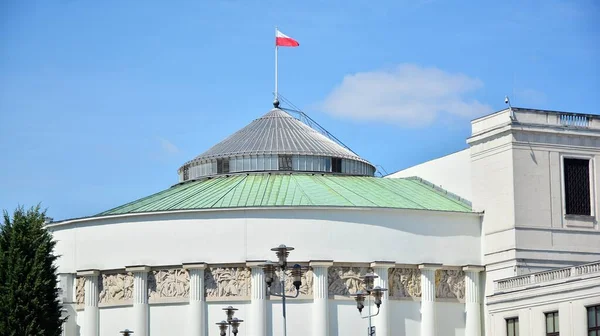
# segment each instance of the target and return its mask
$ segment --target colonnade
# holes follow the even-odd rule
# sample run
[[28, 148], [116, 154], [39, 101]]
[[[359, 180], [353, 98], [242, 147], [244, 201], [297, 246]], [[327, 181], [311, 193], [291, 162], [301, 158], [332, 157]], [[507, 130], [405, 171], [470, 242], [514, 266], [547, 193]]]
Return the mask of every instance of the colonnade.
[[[329, 336], [330, 321], [329, 310], [329, 287], [328, 268], [334, 265], [332, 261], [310, 261], [313, 274], [312, 336]], [[267, 319], [267, 291], [264, 273], [260, 267], [261, 262], [246, 262], [251, 271], [251, 290], [249, 310], [246, 319], [248, 336], [263, 336], [268, 334]], [[189, 310], [187, 336], [206, 336], [206, 314], [207, 304], [204, 292], [204, 274], [208, 264], [202, 263], [184, 264], [183, 268], [188, 270], [190, 277]], [[436, 336], [436, 289], [435, 272], [443, 266], [439, 264], [422, 264], [418, 266], [421, 272], [421, 336]], [[148, 273], [151, 267], [145, 266], [126, 267], [126, 271], [132, 273], [134, 281], [133, 288], [134, 331], [136, 336], [149, 336]], [[479, 266], [466, 266], [461, 269], [465, 272], [465, 309], [466, 317], [465, 336], [481, 336], [480, 287], [479, 274], [484, 268]], [[99, 270], [85, 270], [77, 272], [77, 276], [85, 277], [84, 319], [81, 336], [99, 336], [99, 309], [98, 305], [99, 285]], [[377, 336], [388, 336], [392, 334], [390, 327], [390, 311], [389, 292], [384, 292], [380, 313], [373, 320], [373, 324], [376, 328]], [[389, 269], [395, 267], [394, 262], [373, 262], [370, 266], [378, 277], [374, 285], [389, 289], [388, 275]], [[72, 285], [74, 281], [68, 276], [60, 275], [70, 281], [63, 281]]]

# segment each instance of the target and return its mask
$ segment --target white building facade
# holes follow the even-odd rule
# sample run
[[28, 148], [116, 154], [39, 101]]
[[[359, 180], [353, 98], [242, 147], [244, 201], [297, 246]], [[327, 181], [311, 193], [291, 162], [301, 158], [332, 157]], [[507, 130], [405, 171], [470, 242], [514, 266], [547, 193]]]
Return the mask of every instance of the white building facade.
[[[465, 195], [470, 195], [474, 211], [482, 213], [482, 245], [485, 268], [486, 335], [554, 335], [557, 331], [562, 335], [589, 335], [596, 335], [596, 329], [600, 324], [595, 315], [600, 304], [600, 271], [597, 264], [600, 259], [600, 233], [598, 225], [599, 190], [596, 157], [600, 152], [600, 119], [596, 116], [570, 113], [513, 108], [474, 120], [468, 149], [390, 176], [401, 177], [408, 173], [416, 175], [426, 174], [432, 183], [441, 184], [450, 191]], [[463, 166], [468, 153], [470, 169], [454, 170], [450, 177], [443, 165], [459, 161]], [[432, 164], [438, 169], [439, 176], [430, 172]], [[562, 321], [550, 327], [550, 322], [556, 320]], [[461, 187], [456, 189], [449, 181]]]
[[[375, 285], [386, 288], [379, 313], [371, 320], [377, 335], [533, 335], [542, 334], [547, 318], [560, 320], [560, 335], [580, 335], [588, 326], [588, 310], [600, 305], [600, 263], [600, 244], [595, 156], [600, 148], [600, 120], [590, 116], [520, 109], [506, 110], [473, 121], [473, 135], [468, 139], [469, 149], [381, 178], [373, 177], [375, 166], [276, 108], [198, 157], [184, 164], [179, 171], [180, 183], [167, 190], [90, 217], [48, 224], [56, 239], [62, 297], [69, 320], [65, 323], [64, 335], [117, 335], [126, 328], [134, 331], [135, 335], [220, 335], [216, 323], [224, 319], [223, 307], [237, 307], [236, 317], [243, 319], [239, 335], [283, 335], [282, 300], [267, 291], [262, 263], [276, 258], [270, 248], [283, 244], [296, 248], [290, 254], [290, 264], [300, 264], [305, 269], [297, 298], [287, 299], [287, 335], [367, 335], [368, 320], [361, 318], [352, 295], [364, 289], [364, 275], [376, 273]], [[275, 281], [272, 290], [295, 294], [296, 290], [288, 273], [284, 290]]]

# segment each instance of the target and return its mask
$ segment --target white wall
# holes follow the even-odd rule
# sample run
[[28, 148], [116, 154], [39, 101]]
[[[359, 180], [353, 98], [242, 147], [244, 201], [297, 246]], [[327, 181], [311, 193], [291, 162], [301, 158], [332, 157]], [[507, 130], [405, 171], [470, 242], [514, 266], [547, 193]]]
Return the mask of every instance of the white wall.
[[386, 176], [386, 178], [398, 178], [416, 176], [428, 181], [467, 200], [472, 201], [471, 178], [470, 151], [468, 148], [452, 154], [451, 154], [432, 160], [423, 163], [412, 167], [407, 168]]
[[[149, 336], [176, 335], [188, 335], [187, 329], [189, 325], [188, 302], [181, 303], [157, 304], [149, 304]], [[361, 318], [356, 308], [354, 300], [348, 299], [329, 299], [330, 327], [330, 336], [365, 335], [368, 328], [368, 320]], [[420, 335], [420, 301], [390, 300], [390, 324], [393, 336], [407, 336]], [[436, 301], [437, 336], [464, 336], [465, 321], [464, 304], [456, 302], [444, 302]], [[126, 329], [133, 330], [133, 321], [134, 317], [132, 305], [101, 307], [99, 316], [100, 336], [107, 336], [119, 335], [119, 331]], [[292, 299], [287, 302], [287, 330], [289, 336], [303, 336], [312, 334], [312, 299]], [[249, 301], [222, 301], [208, 303], [206, 317], [206, 328], [209, 336], [218, 336], [218, 328], [216, 323], [227, 318], [222, 309], [230, 305], [239, 309], [234, 316], [245, 321], [240, 325], [240, 335], [246, 335], [246, 327], [248, 323], [248, 316]], [[267, 307], [267, 335], [279, 335], [283, 333], [282, 307], [280, 299], [268, 300]], [[81, 320], [84, 312], [79, 310], [77, 319]], [[80, 332], [68, 336], [82, 335]], [[366, 307], [363, 314], [367, 312]]]
[[598, 227], [598, 209], [600, 209], [600, 198], [596, 197], [592, 205], [593, 217], [588, 221], [570, 220], [566, 218], [563, 202], [563, 189], [562, 160], [563, 156], [582, 156], [592, 160], [592, 198], [595, 191], [600, 190], [600, 182], [597, 178], [596, 156], [600, 153], [600, 148], [581, 148], [573, 146], [565, 146], [570, 140], [565, 137], [563, 147], [544, 143], [549, 140], [547, 136], [525, 133], [515, 135], [515, 143], [513, 151], [514, 171], [516, 242], [518, 248], [516, 258], [527, 260], [527, 263], [519, 266], [532, 272], [570, 265], [577, 263], [594, 261], [600, 259], [600, 231]]
[[[471, 150], [473, 197], [472, 201], [474, 210], [484, 212], [482, 225], [484, 234], [483, 248], [486, 271], [486, 327], [489, 335], [505, 335], [504, 318], [511, 317], [499, 312], [506, 311], [508, 315], [518, 315], [520, 319], [521, 335], [542, 335], [540, 311], [549, 308], [542, 305], [556, 295], [549, 292], [540, 293], [533, 303], [524, 304], [524, 292], [517, 293], [500, 310], [498, 298], [493, 292], [493, 280], [592, 261], [600, 259], [600, 234], [597, 215], [589, 221], [569, 220], [564, 215], [562, 188], [562, 155], [585, 155], [594, 161], [592, 187], [594, 194], [600, 186], [596, 177], [595, 158], [600, 152], [600, 135], [596, 118], [590, 122], [590, 128], [570, 127], [559, 124], [561, 113], [515, 109], [513, 121], [509, 109], [472, 121], [472, 135], [468, 140]], [[553, 286], [566, 293], [574, 306], [578, 299], [569, 290], [567, 285]], [[561, 319], [571, 316], [577, 320], [577, 313], [566, 312]], [[584, 335], [583, 331], [568, 333], [561, 331], [561, 335]], [[600, 208], [597, 198], [593, 203], [596, 209]]]
[[482, 228], [485, 238], [482, 243], [487, 275], [485, 288], [487, 294], [491, 294], [493, 280], [499, 277], [515, 276], [514, 271], [516, 247], [516, 235], [514, 229], [514, 207], [513, 164], [512, 153], [510, 149], [512, 139], [510, 135], [505, 134], [482, 142], [472, 144], [471, 154], [473, 197], [472, 203], [474, 211], [483, 211]]
[[449, 213], [427, 211], [376, 209], [316, 209], [214, 211], [163, 214], [104, 219], [98, 219], [53, 227], [54, 236], [57, 241], [56, 252], [60, 256], [59, 273], [74, 273], [78, 270], [89, 269], [120, 269], [130, 265], [178, 265], [188, 262], [231, 263], [274, 258], [271, 247], [284, 243], [295, 248], [290, 257], [292, 261], [329, 260], [340, 262], [368, 262], [383, 260], [409, 264], [430, 263], [440, 263], [451, 265], [481, 264], [479, 216], [475, 214]]
[[368, 320], [360, 318], [355, 301], [351, 300], [330, 300], [329, 310], [330, 328], [330, 336], [361, 335], [365, 335], [368, 327]]
[[[188, 321], [189, 316], [188, 311], [188, 304], [182, 303], [178, 304], [151, 304], [149, 307], [149, 313], [148, 317], [149, 321], [149, 336], [176, 335], [185, 335], [189, 324]], [[209, 307], [209, 317], [210, 315], [210, 305]]]
[[126, 329], [133, 330], [134, 328], [134, 315], [132, 306], [122, 306], [118, 307], [101, 307], [99, 310], [99, 327], [99, 336], [110, 336], [121, 335], [120, 332]]
[[[473, 197], [472, 202], [474, 211], [483, 211], [484, 251], [488, 286], [493, 279], [594, 261], [600, 259], [600, 234], [597, 211], [590, 220], [566, 219], [564, 210], [563, 198], [562, 156], [586, 157], [592, 160], [592, 194], [596, 194], [600, 187], [597, 175], [596, 157], [600, 152], [600, 132], [596, 129], [556, 127], [558, 112], [526, 111], [515, 109], [515, 122], [511, 122], [508, 110], [472, 121], [472, 135], [468, 141], [471, 147], [471, 153]], [[595, 198], [593, 209], [600, 209], [600, 198]]]
[[[312, 308], [312, 300], [288, 300], [286, 303], [287, 327], [287, 336], [299, 336], [310, 335], [312, 332]], [[267, 332], [273, 335], [283, 335], [283, 325], [282, 306], [281, 301], [279, 299], [269, 301], [267, 312], [268, 312], [267, 321]]]
[[510, 293], [498, 294], [488, 298], [489, 319], [488, 336], [506, 336], [506, 318], [519, 317], [520, 335], [543, 335], [545, 331], [545, 312], [559, 311], [560, 336], [578, 336], [587, 334], [587, 313], [586, 306], [600, 305], [600, 277], [596, 276], [577, 281], [565, 282], [558, 284], [552, 283], [525, 290], [521, 290]]
[[420, 330], [421, 317], [420, 310], [420, 301], [398, 301], [392, 300], [390, 303], [390, 327], [394, 336], [405, 336], [420, 335]]

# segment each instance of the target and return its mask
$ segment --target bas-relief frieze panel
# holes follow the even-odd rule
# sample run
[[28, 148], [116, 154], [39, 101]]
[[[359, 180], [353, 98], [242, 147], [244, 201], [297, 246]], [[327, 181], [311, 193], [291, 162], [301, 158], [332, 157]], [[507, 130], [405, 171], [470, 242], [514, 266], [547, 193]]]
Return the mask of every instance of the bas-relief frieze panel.
[[251, 287], [251, 272], [249, 268], [245, 267], [216, 267], [214, 268], [210, 268], [205, 271], [205, 289], [207, 298], [236, 297], [246, 297], [251, 295], [250, 289]]
[[421, 297], [421, 273], [419, 269], [413, 268], [393, 268], [389, 270], [389, 283], [390, 289], [389, 296], [391, 299], [408, 298], [416, 298]]
[[463, 271], [459, 270], [436, 270], [436, 276], [435, 280], [436, 284], [436, 298], [440, 298], [457, 299], [461, 300], [464, 299], [465, 293], [465, 276]]
[[76, 280], [76, 304], [81, 305], [83, 305], [85, 301], [85, 286], [86, 278], [84, 277], [77, 277]]
[[[302, 282], [299, 291], [300, 295], [313, 295], [313, 284], [314, 278], [312, 269], [309, 268], [305, 273], [304, 271], [301, 280]], [[285, 274], [285, 293], [289, 295], [296, 295], [296, 290], [293, 281], [291, 270], [287, 270]], [[278, 271], [271, 287], [272, 292], [281, 293], [281, 271]]]
[[108, 304], [126, 302], [133, 299], [133, 275], [130, 273], [120, 273], [116, 274], [103, 274], [99, 275], [98, 287], [99, 295], [99, 303], [104, 303]]
[[160, 270], [155, 270], [148, 273], [148, 293], [150, 299], [171, 298], [189, 298], [190, 280], [188, 271], [184, 269], [162, 269]]
[[[207, 298], [240, 297], [250, 297], [251, 279], [251, 273], [248, 267], [214, 267], [205, 270], [205, 292]], [[163, 269], [149, 272], [148, 277], [148, 291], [150, 299], [169, 298], [189, 298], [190, 280], [188, 271], [183, 269]], [[365, 289], [363, 278], [371, 269], [367, 267], [357, 267], [335, 266], [328, 269], [328, 282], [329, 294], [346, 296]], [[133, 277], [131, 273], [119, 273], [115, 274], [100, 274], [99, 279], [99, 302], [105, 304], [120, 303], [130, 301], [133, 297]], [[389, 272], [389, 281], [390, 299], [415, 298], [421, 297], [421, 273], [419, 269], [413, 268], [392, 268]], [[435, 279], [436, 291], [436, 298], [463, 300], [465, 295], [465, 281], [464, 272], [459, 270], [437, 270]], [[310, 269], [303, 274], [300, 295], [313, 295], [313, 273]], [[76, 277], [76, 304], [84, 305], [86, 277]], [[291, 295], [296, 294], [291, 271], [286, 271], [285, 292]], [[272, 287], [274, 291], [280, 292], [279, 274], [278, 273]]]
[[359, 290], [365, 290], [365, 286], [363, 278], [370, 270], [368, 267], [356, 267], [334, 266], [328, 269], [328, 281], [329, 295], [342, 295], [346, 296], [355, 293]]

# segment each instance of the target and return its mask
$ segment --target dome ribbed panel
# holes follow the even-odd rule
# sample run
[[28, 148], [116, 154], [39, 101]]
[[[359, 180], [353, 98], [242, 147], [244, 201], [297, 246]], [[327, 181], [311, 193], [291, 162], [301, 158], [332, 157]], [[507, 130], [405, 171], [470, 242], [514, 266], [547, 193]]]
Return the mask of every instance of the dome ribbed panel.
[[208, 159], [249, 155], [272, 154], [309, 155], [336, 157], [350, 159], [368, 163], [368, 162], [328, 138], [280, 109], [273, 109], [261, 118], [255, 120], [248, 125], [214, 146], [194, 159], [193, 161], [200, 161]]

